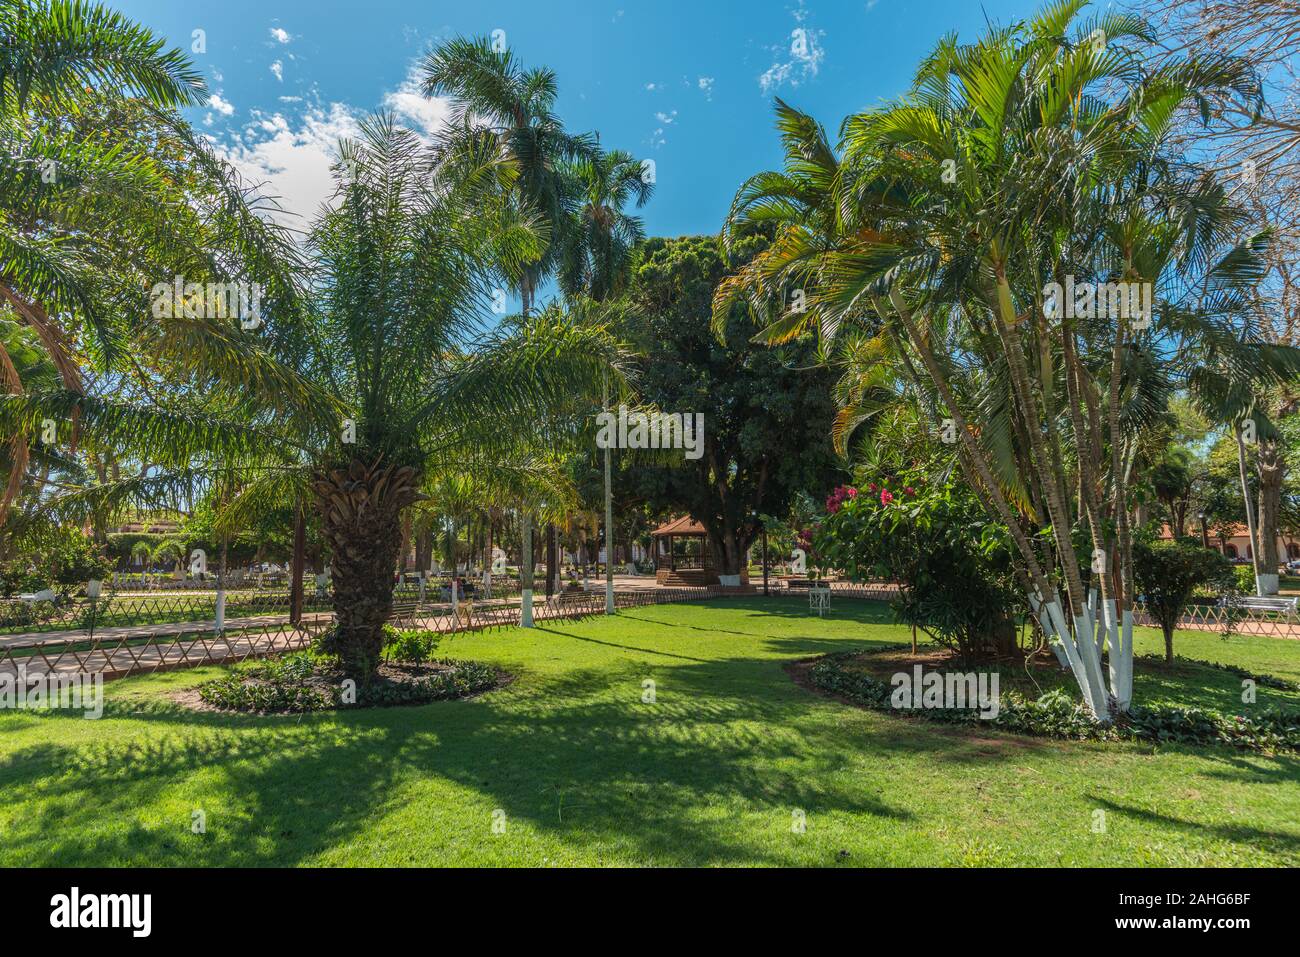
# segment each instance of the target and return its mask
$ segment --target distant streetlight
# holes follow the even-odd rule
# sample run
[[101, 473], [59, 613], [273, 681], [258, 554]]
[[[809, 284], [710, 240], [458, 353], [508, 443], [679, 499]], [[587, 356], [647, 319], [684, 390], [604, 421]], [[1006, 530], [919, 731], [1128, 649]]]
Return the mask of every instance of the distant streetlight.
[[1201, 525], [1203, 547], [1207, 549], [1209, 548], [1207, 527], [1206, 520], [1206, 513], [1202, 511], [1197, 514]]
[[90, 579], [87, 584], [86, 592], [87, 596], [91, 603], [91, 612], [89, 628], [89, 638], [93, 643], [93, 636], [97, 613], [97, 606], [102, 590], [102, 581], [98, 579]]

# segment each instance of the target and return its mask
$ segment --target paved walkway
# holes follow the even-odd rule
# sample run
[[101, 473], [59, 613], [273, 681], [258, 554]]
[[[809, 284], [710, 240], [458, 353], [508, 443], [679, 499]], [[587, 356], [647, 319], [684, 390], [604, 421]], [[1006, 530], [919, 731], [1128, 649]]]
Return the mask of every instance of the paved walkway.
[[[151, 636], [165, 636], [205, 629], [211, 630], [214, 624], [212, 619], [207, 620], [163, 623], [149, 625], [98, 627], [94, 630], [94, 641], [99, 642], [127, 638], [141, 638]], [[0, 637], [0, 649], [58, 645], [87, 641], [90, 637], [88, 629], [81, 628], [47, 632], [31, 632]], [[226, 619], [226, 629], [238, 630], [246, 628], [271, 626], [288, 622], [288, 616], [279, 614]]]

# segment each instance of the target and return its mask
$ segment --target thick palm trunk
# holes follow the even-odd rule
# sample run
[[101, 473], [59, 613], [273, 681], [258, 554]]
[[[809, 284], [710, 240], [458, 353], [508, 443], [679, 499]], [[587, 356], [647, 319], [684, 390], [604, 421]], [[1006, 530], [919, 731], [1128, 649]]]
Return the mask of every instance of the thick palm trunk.
[[369, 464], [355, 458], [347, 467], [318, 475], [314, 483], [317, 506], [322, 519], [322, 531], [333, 552], [333, 602], [336, 629], [331, 643], [348, 675], [367, 680], [378, 666], [383, 642], [382, 629], [392, 609], [393, 572], [401, 544], [401, 510], [418, 499], [418, 472], [409, 466], [384, 465], [379, 459]]
[[1271, 440], [1260, 444], [1257, 467], [1259, 480], [1258, 493], [1258, 532], [1262, 571], [1267, 574], [1277, 574], [1280, 558], [1277, 546], [1279, 531], [1281, 496], [1285, 466], [1275, 442]]

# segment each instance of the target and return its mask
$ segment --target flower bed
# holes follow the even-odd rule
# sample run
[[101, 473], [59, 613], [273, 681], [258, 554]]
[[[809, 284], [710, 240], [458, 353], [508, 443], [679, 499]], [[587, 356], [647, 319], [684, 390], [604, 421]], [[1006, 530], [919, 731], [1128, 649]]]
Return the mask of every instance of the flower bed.
[[[1267, 707], [1251, 715], [1231, 714], [1211, 709], [1165, 705], [1135, 706], [1110, 725], [1094, 723], [1081, 702], [1062, 689], [1053, 689], [1035, 698], [1013, 691], [1003, 693], [997, 717], [985, 720], [972, 708], [922, 708], [900, 712], [933, 721], [981, 725], [1022, 734], [1083, 740], [1121, 741], [1132, 740], [1157, 743], [1222, 744], [1263, 752], [1300, 751], [1300, 711]], [[890, 701], [895, 688], [872, 675], [845, 667], [850, 661], [907, 647], [903, 645], [838, 653], [820, 658], [807, 672], [812, 685], [864, 707], [899, 714]], [[1273, 676], [1246, 674], [1262, 684], [1286, 688], [1290, 683]]]

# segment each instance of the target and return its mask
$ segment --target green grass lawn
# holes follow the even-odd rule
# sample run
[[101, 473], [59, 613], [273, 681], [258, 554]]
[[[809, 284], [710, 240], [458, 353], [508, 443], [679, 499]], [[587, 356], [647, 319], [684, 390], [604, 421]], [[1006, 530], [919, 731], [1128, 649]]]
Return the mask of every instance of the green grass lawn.
[[[99, 722], [51, 713], [0, 712], [0, 865], [839, 865], [1300, 865], [1300, 759], [1223, 749], [1067, 742], [979, 732], [856, 709], [810, 693], [788, 679], [783, 662], [826, 652], [907, 639], [881, 603], [839, 600], [826, 620], [809, 618], [805, 601], [754, 598], [640, 608], [602, 619], [458, 636], [443, 645], [447, 654], [490, 661], [519, 676], [513, 684], [474, 700], [350, 713], [271, 718], [192, 713], [170, 703], [168, 693], [220, 673], [211, 667], [108, 684], [108, 713]], [[1300, 680], [1300, 642], [1179, 632], [1177, 652]], [[1240, 707], [1240, 678], [1199, 668], [1172, 676], [1143, 667], [1136, 678], [1137, 698]], [[1138, 652], [1160, 651], [1158, 633], [1142, 632]], [[1296, 695], [1261, 690], [1260, 700], [1296, 704]], [[206, 834], [191, 834], [192, 812], [206, 814]], [[806, 816], [806, 833], [791, 830], [796, 810]], [[654, 681], [655, 702], [642, 702], [646, 679]], [[492, 832], [496, 810], [504, 811], [505, 833]], [[1097, 810], [1105, 811], [1105, 833], [1094, 832]]]

